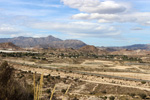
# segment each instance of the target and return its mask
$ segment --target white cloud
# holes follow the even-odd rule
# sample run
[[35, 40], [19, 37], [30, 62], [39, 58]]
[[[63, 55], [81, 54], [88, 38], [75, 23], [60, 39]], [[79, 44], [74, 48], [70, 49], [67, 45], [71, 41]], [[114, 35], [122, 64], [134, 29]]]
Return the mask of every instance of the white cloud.
[[92, 20], [91, 19], [103, 20], [101, 19], [109, 21], [117, 19], [115, 20], [118, 20], [119, 16], [120, 15], [112, 14], [103, 14], [93, 13], [89, 14], [85, 13], [86, 14], [82, 13], [78, 13], [80, 14], [73, 15], [72, 18], [75, 19], [83, 19], [81, 20], [86, 19]]
[[2, 13], [8, 16], [19, 16], [17, 15], [24, 16], [31, 16], [35, 17], [40, 16], [44, 16], [49, 15], [47, 14], [54, 12], [52, 10], [42, 9], [38, 10], [40, 9], [34, 9], [22, 8], [18, 9], [14, 8], [11, 8], [11, 10], [4, 10], [0, 12], [1, 13]]
[[150, 12], [141, 12], [136, 10], [132, 7], [131, 7], [130, 3], [126, 3], [113, 0], [102, 0], [104, 1], [98, 0], [61, 0], [64, 4], [72, 8], [75, 8], [81, 11], [81, 13], [76, 14], [71, 17], [72, 19], [85, 20], [96, 20], [100, 23], [110, 23], [114, 22], [123, 23], [127, 22], [136, 23], [143, 25], [150, 25]]
[[16, 28], [9, 25], [3, 24], [1, 25], [0, 26], [0, 34], [6, 35], [11, 34], [16, 34], [20, 32], [20, 30], [16, 29]]
[[65, 5], [66, 5], [72, 8], [75, 8], [83, 12], [92, 13], [108, 14], [119, 13], [126, 12], [130, 7], [130, 5], [126, 3], [122, 3], [113, 1], [108, 1], [92, 0], [61, 0], [64, 4]]
[[143, 30], [143, 28], [139, 27], [135, 27], [130, 30], [133, 30], [138, 31], [139, 30]]
[[30, 25], [30, 27], [38, 29], [53, 30], [67, 34], [79, 36], [84, 37], [116, 37], [120, 35], [120, 33], [114, 28], [116, 27], [106, 25], [102, 25], [97, 23], [86, 22], [83, 21], [79, 22], [72, 22], [64, 23], [48, 22], [44, 22], [34, 23], [30, 23], [29, 27]]
[[84, 13], [80, 13], [72, 16], [73, 19], [79, 19], [84, 20], [82, 19], [87, 20], [99, 20], [97, 21], [101, 23], [110, 22], [117, 22], [121, 23], [126, 22], [131, 22], [138, 23], [144, 25], [150, 25], [150, 18], [149, 20], [150, 16], [150, 12], [132, 12], [134, 13], [119, 14], [103, 14], [93, 13], [89, 14], [85, 13], [84, 15]]
[[[30, 37], [38, 38], [43, 37], [43, 34], [39, 34], [35, 33], [37, 34], [25, 32], [23, 33], [15, 34], [11, 34], [10, 37], [17, 37], [21, 36]], [[49, 35], [44, 35], [44, 37], [48, 36]]]
[[72, 18], [75, 19], [89, 19], [90, 17], [90, 15], [86, 13], [78, 13], [80, 14], [73, 15]]
[[[34, 37], [32, 36], [36, 37], [40, 34], [36, 34], [36, 35], [30, 32], [28, 32], [18, 27], [10, 25], [11, 24], [3, 24], [1, 25], [0, 26], [0, 35], [5, 36], [15, 37], [22, 36], [30, 36]], [[42, 36], [42, 35], [41, 34], [41, 36]]]

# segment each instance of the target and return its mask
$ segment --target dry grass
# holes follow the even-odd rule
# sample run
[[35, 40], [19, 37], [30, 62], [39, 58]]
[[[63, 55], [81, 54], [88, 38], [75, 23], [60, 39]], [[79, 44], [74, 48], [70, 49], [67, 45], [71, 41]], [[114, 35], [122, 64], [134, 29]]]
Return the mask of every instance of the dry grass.
[[38, 85], [38, 82], [36, 86], [36, 82], [35, 79], [36, 81], [36, 76], [37, 75], [33, 74], [33, 79], [34, 93], [34, 100], [40, 100], [42, 96], [42, 92], [43, 84], [43, 74], [41, 74], [40, 83]]
[[5, 61], [4, 63], [3, 61], [1, 65], [0, 63], [0, 100], [33, 100], [33, 96], [32, 87], [30, 85], [26, 84], [25, 84], [21, 81], [16, 80], [14, 77], [14, 69]]
[[71, 84], [70, 84], [67, 89], [65, 93], [65, 95], [64, 95], [62, 100], [64, 100], [64, 99], [68, 92], [71, 86]]
[[[42, 98], [42, 94], [43, 82], [43, 74], [41, 74], [40, 81], [39, 85], [38, 82], [36, 86], [36, 80], [35, 82], [36, 78], [36, 76], [37, 75], [33, 74], [33, 79], [34, 93], [34, 100], [40, 100]], [[50, 98], [50, 100], [52, 100], [54, 92], [55, 92], [56, 85], [55, 85], [52, 91]]]
[[[33, 74], [33, 86], [34, 86], [34, 100], [41, 100], [42, 97], [42, 88], [43, 88], [43, 74], [42, 73], [40, 78], [40, 83], [38, 84], [38, 82], [36, 82], [36, 76], [35, 73]], [[62, 100], [64, 100], [64, 99], [67, 96], [67, 94], [71, 86], [71, 84], [68, 87], [62, 99]], [[52, 100], [56, 88], [56, 85], [54, 87], [51, 93], [50, 100]], [[36, 83], [37, 83], [37, 84]]]
[[55, 85], [51, 94], [50, 100], [52, 100], [54, 92], [55, 92], [56, 85]]

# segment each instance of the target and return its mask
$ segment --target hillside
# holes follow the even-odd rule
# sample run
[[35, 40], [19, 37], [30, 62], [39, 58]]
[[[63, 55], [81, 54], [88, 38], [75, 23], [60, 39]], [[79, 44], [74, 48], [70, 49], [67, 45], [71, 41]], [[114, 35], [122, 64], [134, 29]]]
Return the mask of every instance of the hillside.
[[83, 52], [86, 53], [84, 52], [89, 53], [96, 53], [97, 54], [99, 50], [97, 50], [99, 49], [92, 45], [87, 45], [82, 47], [78, 50]]
[[0, 43], [0, 49], [3, 50], [21, 50], [21, 48], [17, 46], [10, 42], [6, 42], [8, 43]]

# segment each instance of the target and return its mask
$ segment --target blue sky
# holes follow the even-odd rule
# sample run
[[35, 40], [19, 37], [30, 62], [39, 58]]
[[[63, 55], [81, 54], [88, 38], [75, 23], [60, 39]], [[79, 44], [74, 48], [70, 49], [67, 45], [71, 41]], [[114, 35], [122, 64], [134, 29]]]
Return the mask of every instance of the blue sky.
[[83, 41], [88, 44], [92, 45], [101, 46], [120, 46], [136, 44], [150, 44], [150, 0], [0, 0], [0, 37], [3, 38], [22, 36], [33, 37], [45, 37], [49, 35], [52, 35], [59, 38], [64, 39], [78, 39]]

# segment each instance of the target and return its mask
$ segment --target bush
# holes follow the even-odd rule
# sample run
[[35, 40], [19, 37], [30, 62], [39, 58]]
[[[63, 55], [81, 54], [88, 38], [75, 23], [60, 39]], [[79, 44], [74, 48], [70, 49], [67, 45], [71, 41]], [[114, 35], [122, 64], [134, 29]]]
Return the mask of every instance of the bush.
[[65, 94], [66, 90], [64, 89], [62, 89], [61, 92]]
[[130, 96], [134, 97], [135, 95], [136, 94], [133, 93], [129, 94]]
[[47, 88], [46, 93], [51, 94], [51, 90], [49, 88], [48, 90]]
[[147, 97], [146, 94], [142, 94], [144, 93], [138, 95], [143, 99], [145, 99]]
[[33, 100], [32, 89], [31, 87], [27, 85], [25, 88], [25, 86], [23, 87], [19, 82], [14, 80], [13, 77], [13, 73], [14, 69], [10, 67], [6, 61], [4, 62], [0, 65], [0, 100]]
[[73, 100], [80, 100], [76, 98], [78, 97], [74, 97]]
[[146, 81], [143, 81], [140, 83], [145, 84], [146, 84]]
[[107, 98], [106, 96], [104, 97], [99, 97], [102, 98], [104, 100], [108, 99]]
[[103, 90], [102, 93], [105, 94], [107, 93], [106, 90]]
[[110, 100], [114, 100], [116, 98], [114, 96], [110, 96], [109, 98]]

